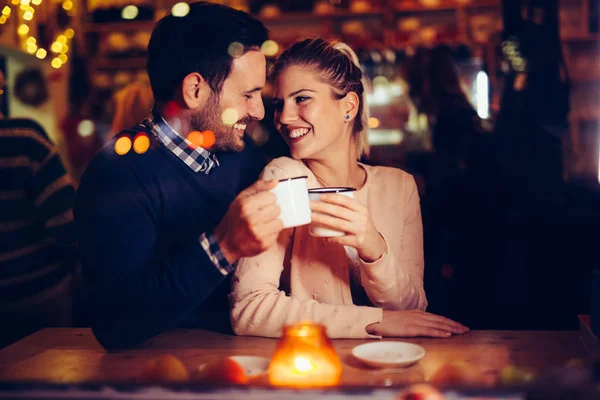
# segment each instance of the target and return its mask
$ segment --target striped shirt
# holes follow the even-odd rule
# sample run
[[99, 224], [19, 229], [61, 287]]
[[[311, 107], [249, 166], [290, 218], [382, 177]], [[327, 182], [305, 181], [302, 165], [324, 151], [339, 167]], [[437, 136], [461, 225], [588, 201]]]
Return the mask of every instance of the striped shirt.
[[45, 300], [39, 294], [55, 292], [57, 286], [62, 285], [71, 272], [74, 258], [75, 237], [72, 208], [74, 197], [74, 188], [56, 151], [42, 128], [35, 122], [24, 119], [0, 120], [0, 311], [13, 311], [17, 304], [27, 303], [27, 299], [33, 299], [37, 302]]

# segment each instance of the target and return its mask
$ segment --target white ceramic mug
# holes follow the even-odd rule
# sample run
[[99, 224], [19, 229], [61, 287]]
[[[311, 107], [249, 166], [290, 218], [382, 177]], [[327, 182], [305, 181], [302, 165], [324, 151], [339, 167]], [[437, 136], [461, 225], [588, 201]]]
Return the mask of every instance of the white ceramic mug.
[[[354, 193], [356, 189], [348, 187], [327, 187], [323, 188], [308, 189], [308, 193], [310, 201], [316, 201], [320, 200], [321, 195], [327, 193], [331, 193], [343, 195], [354, 199]], [[309, 227], [309, 232], [311, 236], [320, 237], [336, 237], [345, 235], [347, 233], [328, 228], [316, 223], [311, 223]]]
[[285, 229], [286, 228], [304, 225], [311, 223], [311, 217], [310, 202], [307, 189], [307, 176], [297, 176], [299, 177], [288, 178], [279, 180], [279, 182], [271, 191], [277, 196], [277, 203], [281, 210], [279, 217], [282, 221]]

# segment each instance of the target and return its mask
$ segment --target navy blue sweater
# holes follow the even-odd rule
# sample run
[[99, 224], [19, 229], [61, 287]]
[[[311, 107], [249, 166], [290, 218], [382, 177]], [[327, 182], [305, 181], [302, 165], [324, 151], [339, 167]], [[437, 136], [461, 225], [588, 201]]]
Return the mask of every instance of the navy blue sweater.
[[[152, 136], [150, 149], [142, 155], [130, 150], [125, 156], [116, 155], [112, 141], [93, 159], [83, 176], [78, 190], [74, 212], [80, 235], [84, 280], [90, 298], [92, 330], [99, 342], [107, 349], [132, 347], [170, 328], [188, 326], [223, 329], [223, 321], [228, 321], [227, 295], [229, 288], [226, 278], [220, 273], [197, 240], [202, 233], [212, 231], [219, 223], [237, 194], [256, 180], [264, 166], [264, 160], [258, 150], [248, 142], [243, 153], [219, 153], [220, 165], [208, 173], [195, 172]], [[137, 132], [132, 131], [128, 133], [132, 138]]]

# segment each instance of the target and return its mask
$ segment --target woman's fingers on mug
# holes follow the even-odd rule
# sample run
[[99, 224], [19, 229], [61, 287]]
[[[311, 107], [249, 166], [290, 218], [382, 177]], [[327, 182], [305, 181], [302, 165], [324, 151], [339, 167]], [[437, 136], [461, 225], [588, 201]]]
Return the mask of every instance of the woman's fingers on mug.
[[354, 229], [352, 223], [346, 220], [336, 217], [321, 213], [313, 212], [311, 217], [313, 223], [317, 223], [336, 230], [344, 232], [353, 233]]
[[326, 194], [322, 194], [320, 199], [324, 202], [338, 205], [352, 210], [356, 210], [358, 204], [353, 198], [339, 194], [331, 193]]
[[[349, 221], [353, 220], [355, 216], [355, 212], [350, 210], [347, 208], [332, 204], [321, 201], [311, 201], [311, 209], [316, 212], [327, 214], [342, 219]], [[339, 197], [344, 197], [343, 195]]]

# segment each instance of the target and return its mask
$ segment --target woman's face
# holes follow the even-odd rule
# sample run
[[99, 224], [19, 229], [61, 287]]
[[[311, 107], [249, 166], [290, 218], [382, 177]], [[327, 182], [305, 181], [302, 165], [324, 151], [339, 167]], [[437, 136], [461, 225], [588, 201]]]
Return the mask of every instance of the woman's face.
[[344, 100], [333, 99], [331, 86], [320, 79], [315, 71], [307, 67], [289, 66], [282, 71], [275, 82], [274, 103], [275, 107], [274, 118], [275, 126], [290, 148], [292, 158], [297, 159], [322, 159], [330, 156], [332, 150], [336, 152], [348, 152], [352, 138], [351, 131], [351, 122], [346, 122], [345, 118], [346, 114], [344, 107], [348, 108]]

